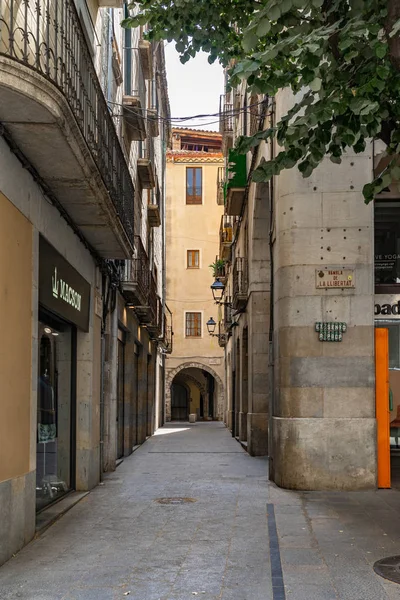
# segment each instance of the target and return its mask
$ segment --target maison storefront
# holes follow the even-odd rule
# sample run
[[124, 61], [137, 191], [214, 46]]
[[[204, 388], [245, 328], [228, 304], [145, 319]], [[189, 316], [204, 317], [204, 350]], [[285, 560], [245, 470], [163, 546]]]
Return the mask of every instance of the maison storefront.
[[89, 314], [91, 285], [40, 235], [39, 248], [39, 311], [38, 334], [38, 383], [37, 418], [36, 483], [36, 509], [41, 509], [76, 487], [75, 476], [76, 405], [77, 329], [88, 332], [89, 328]]

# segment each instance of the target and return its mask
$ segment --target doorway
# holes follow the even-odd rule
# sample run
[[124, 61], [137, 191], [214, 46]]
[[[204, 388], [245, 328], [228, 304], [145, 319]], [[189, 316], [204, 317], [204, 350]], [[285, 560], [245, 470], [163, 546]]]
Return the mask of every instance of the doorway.
[[124, 390], [125, 368], [125, 332], [119, 329], [118, 334], [118, 344], [117, 367], [117, 414], [116, 418], [117, 436], [117, 459], [121, 459], [124, 455], [124, 431], [125, 405]]
[[73, 489], [75, 484], [75, 401], [76, 379], [76, 331], [71, 325], [50, 314], [40, 311], [38, 357], [38, 392], [37, 415], [36, 472], [36, 509], [39, 511]]
[[176, 421], [188, 421], [189, 417], [189, 401], [187, 389], [182, 385], [177, 383], [173, 383], [171, 391], [171, 420]]

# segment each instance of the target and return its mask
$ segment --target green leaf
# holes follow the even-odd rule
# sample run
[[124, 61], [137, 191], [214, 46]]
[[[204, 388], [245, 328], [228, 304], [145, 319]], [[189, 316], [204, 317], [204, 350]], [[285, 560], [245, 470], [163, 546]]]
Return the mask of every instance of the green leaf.
[[249, 52], [255, 48], [257, 46], [259, 39], [255, 33], [253, 33], [255, 32], [251, 30], [247, 32], [246, 31], [243, 37], [242, 46], [245, 52]]
[[375, 199], [375, 187], [374, 183], [369, 183], [363, 186], [363, 194], [365, 201], [366, 204], [368, 204]]
[[257, 36], [262, 37], [268, 34], [271, 29], [271, 23], [269, 18], [264, 18], [266, 19], [261, 20], [257, 27], [256, 34]]
[[309, 86], [312, 91], [316, 92], [320, 91], [322, 85], [322, 81], [321, 78], [317, 77], [309, 84]]
[[387, 52], [388, 46], [387, 48], [387, 44], [379, 43], [375, 46], [375, 53], [378, 58], [384, 58]]
[[276, 21], [280, 18], [281, 14], [281, 10], [278, 5], [273, 5], [268, 11], [267, 13], [269, 18], [272, 20], [270, 21]]

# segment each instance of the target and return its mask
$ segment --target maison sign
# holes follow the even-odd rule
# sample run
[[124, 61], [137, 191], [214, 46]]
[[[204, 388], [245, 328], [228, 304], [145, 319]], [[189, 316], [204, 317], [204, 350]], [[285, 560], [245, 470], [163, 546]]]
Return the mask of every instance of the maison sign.
[[316, 289], [351, 288], [355, 288], [355, 284], [354, 269], [346, 269], [330, 267], [331, 268], [316, 269], [315, 273], [316, 277]]
[[84, 331], [88, 331], [89, 327], [90, 285], [44, 238], [40, 236], [39, 251], [39, 301], [41, 305], [76, 325]]

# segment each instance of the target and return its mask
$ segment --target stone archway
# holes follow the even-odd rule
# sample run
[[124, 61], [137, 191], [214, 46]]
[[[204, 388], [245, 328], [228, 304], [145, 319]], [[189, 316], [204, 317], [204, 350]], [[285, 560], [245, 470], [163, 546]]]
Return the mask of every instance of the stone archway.
[[196, 368], [207, 372], [213, 376], [217, 384], [218, 393], [217, 398], [217, 409], [215, 412], [217, 420], [223, 420], [224, 394], [224, 385], [219, 375], [211, 368], [207, 365], [196, 362], [187, 362], [182, 364], [166, 373], [165, 400], [165, 413], [167, 422], [171, 420], [171, 386], [175, 376], [185, 369]]

